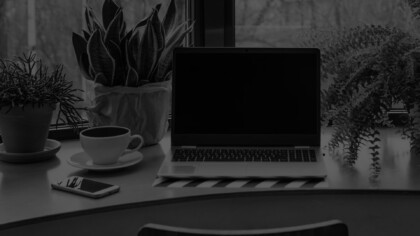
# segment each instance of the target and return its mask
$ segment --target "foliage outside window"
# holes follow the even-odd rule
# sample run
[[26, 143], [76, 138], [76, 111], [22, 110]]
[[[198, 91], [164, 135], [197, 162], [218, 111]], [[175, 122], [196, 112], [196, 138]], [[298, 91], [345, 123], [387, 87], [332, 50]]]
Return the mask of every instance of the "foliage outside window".
[[307, 33], [314, 30], [321, 31], [326, 31], [338, 29], [342, 29], [366, 24], [387, 25], [395, 26], [401, 29], [419, 32], [418, 22], [413, 20], [412, 13], [406, 0], [344, 0], [340, 1], [332, 0], [236, 0], [235, 20], [236, 24], [236, 46], [275, 47], [300, 47], [302, 41]]

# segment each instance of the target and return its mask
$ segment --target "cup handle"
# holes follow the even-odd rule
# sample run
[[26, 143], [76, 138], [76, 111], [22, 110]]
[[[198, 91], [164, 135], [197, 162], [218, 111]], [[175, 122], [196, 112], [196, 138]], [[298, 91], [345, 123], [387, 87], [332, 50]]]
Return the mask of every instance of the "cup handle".
[[137, 138], [140, 139], [140, 142], [137, 147], [133, 148], [134, 149], [125, 150], [123, 154], [124, 155], [131, 153], [132, 153], [139, 150], [143, 145], [144, 144], [144, 140], [141, 135], [136, 134], [131, 136], [130, 142], [131, 144], [131, 141]]

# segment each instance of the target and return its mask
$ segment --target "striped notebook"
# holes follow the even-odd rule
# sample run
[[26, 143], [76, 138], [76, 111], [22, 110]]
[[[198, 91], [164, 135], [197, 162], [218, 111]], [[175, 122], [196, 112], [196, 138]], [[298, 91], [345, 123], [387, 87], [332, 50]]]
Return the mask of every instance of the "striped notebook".
[[154, 187], [182, 188], [272, 188], [295, 189], [299, 189], [328, 188], [328, 182], [324, 179], [298, 179], [300, 180], [292, 179], [267, 180], [261, 179], [262, 180], [256, 179], [241, 180], [239, 179], [215, 179], [211, 180], [207, 179], [195, 179], [191, 180], [185, 179], [157, 178], [156, 178], [153, 184]]

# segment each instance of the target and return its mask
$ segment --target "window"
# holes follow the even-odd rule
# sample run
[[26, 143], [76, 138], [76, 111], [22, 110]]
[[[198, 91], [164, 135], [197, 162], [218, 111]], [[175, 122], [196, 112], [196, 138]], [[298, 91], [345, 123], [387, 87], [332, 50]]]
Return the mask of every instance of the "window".
[[343, 28], [366, 24], [394, 25], [404, 29], [409, 29], [413, 27], [414, 23], [410, 15], [410, 10], [405, 0], [345, 0], [341, 1], [333, 0], [235, 0], [235, 30], [236, 46], [271, 47], [300, 47], [307, 33], [312, 30], [329, 30], [333, 28]]
[[[189, 38], [194, 46], [228, 46], [251, 47], [298, 47], [306, 32], [310, 30], [325, 30], [338, 27], [347, 27], [362, 24], [392, 24], [418, 31], [411, 19], [408, 7], [404, 0], [345, 0], [341, 1], [331, 0], [214, 0], [210, 1], [202, 0], [175, 0], [180, 9], [186, 9], [184, 16], [195, 21], [195, 31]], [[90, 6], [98, 13], [104, 0], [77, 0], [67, 1], [45, 0], [1, 0], [0, 5], [0, 57], [12, 57], [32, 49], [37, 51], [37, 55], [48, 65], [63, 64], [68, 79], [73, 81], [75, 88], [85, 89], [85, 84], [76, 61], [71, 40], [71, 32], [80, 32], [83, 27], [83, 13], [85, 4]], [[162, 3], [161, 13], [165, 12], [169, 0], [114, 0], [124, 7], [124, 15], [130, 26], [147, 15], [155, 4]]]
[[[308, 36], [312, 32], [316, 32], [347, 28], [356, 26], [373, 24], [387, 26], [395, 26], [418, 34], [420, 33], [418, 25], [412, 16], [412, 12], [406, 0], [345, 0], [341, 1], [333, 0], [235, 0], [235, 10], [231, 13], [235, 15], [235, 46], [242, 47], [303, 47], [305, 40], [309, 40]], [[406, 112], [402, 104], [393, 104], [393, 111], [389, 112], [389, 115], [396, 125], [405, 119]], [[322, 82], [323, 89], [327, 87], [328, 82]]]
[[[85, 83], [78, 67], [72, 43], [72, 32], [80, 33], [84, 26], [84, 8], [86, 5], [91, 6], [98, 15], [100, 15], [102, 4], [104, 0], [74, 0], [68, 1], [46, 0], [0, 0], [0, 57], [7, 58], [11, 58], [26, 53], [30, 50], [35, 50], [39, 58], [43, 60], [44, 64], [53, 67], [58, 64], [63, 64], [67, 79], [73, 81], [74, 87], [84, 90], [86, 89]], [[114, 0], [123, 7], [124, 15], [128, 28], [132, 27], [149, 13], [156, 4], [162, 3], [161, 14], [165, 13], [170, 0]], [[182, 11], [180, 13], [182, 16], [186, 1], [176, 0], [177, 7]], [[51, 121], [55, 124], [55, 118]], [[79, 95], [84, 96], [84, 92]], [[84, 104], [79, 104], [79, 106], [84, 106]]]

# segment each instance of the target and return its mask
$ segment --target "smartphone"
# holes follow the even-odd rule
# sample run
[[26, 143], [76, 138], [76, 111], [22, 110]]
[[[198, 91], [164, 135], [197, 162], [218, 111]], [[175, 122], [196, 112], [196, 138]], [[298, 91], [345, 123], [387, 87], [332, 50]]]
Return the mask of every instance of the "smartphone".
[[119, 191], [119, 186], [100, 182], [77, 176], [72, 176], [56, 183], [51, 184], [52, 188], [55, 189], [69, 192], [93, 198], [99, 198], [115, 193]]

